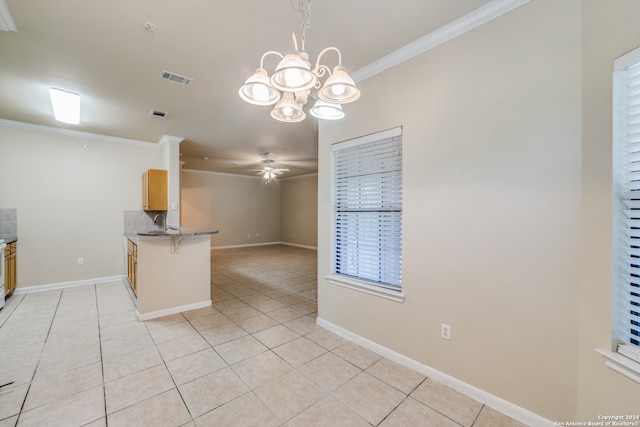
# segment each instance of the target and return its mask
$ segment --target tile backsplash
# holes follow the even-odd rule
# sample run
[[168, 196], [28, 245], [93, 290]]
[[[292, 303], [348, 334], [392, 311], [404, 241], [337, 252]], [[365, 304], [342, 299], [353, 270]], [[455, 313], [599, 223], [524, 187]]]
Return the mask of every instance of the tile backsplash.
[[[127, 211], [124, 211], [124, 233], [131, 233], [160, 229], [164, 226], [166, 218], [166, 212]], [[158, 220], [159, 226], [154, 224], [153, 219], [159, 213], [163, 214], [165, 217]]]
[[13, 208], [0, 208], [0, 234], [4, 234], [17, 235], [17, 209]]

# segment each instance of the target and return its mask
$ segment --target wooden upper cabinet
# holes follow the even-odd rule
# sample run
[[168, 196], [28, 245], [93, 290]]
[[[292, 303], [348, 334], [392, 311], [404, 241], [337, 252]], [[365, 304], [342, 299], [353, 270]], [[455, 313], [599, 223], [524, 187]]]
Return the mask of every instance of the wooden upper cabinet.
[[150, 169], [143, 174], [143, 209], [146, 211], [166, 211], [168, 208], [168, 199], [167, 195], [168, 189], [168, 185], [167, 170]]

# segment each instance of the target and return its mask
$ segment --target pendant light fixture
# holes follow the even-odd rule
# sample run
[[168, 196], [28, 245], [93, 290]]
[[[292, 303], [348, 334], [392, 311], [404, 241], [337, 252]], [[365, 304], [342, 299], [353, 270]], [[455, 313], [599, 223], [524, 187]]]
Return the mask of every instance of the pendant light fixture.
[[[360, 92], [342, 64], [340, 51], [334, 47], [328, 47], [321, 51], [313, 69], [305, 49], [306, 30], [310, 25], [310, 14], [311, 0], [299, 0], [297, 9], [301, 16], [302, 36], [300, 50], [295, 34], [291, 33], [293, 49], [284, 54], [274, 51], [269, 51], [262, 55], [259, 68], [245, 82], [239, 90], [240, 97], [248, 103], [261, 106], [275, 105], [270, 114], [274, 119], [285, 122], [298, 122], [305, 119], [306, 115], [303, 109], [312, 90], [318, 91], [315, 94], [319, 99], [311, 110], [311, 114], [317, 118], [333, 120], [345, 117], [340, 104], [352, 102], [359, 98]], [[329, 51], [337, 52], [338, 64], [332, 69], [320, 63], [321, 58]], [[265, 57], [275, 55], [281, 58], [270, 78], [264, 66]], [[323, 86], [321, 79], [328, 75]]]

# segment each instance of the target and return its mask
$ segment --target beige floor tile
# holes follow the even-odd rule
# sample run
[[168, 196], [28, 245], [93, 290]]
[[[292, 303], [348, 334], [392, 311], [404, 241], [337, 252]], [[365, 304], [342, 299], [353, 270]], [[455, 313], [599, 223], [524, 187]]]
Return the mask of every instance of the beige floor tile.
[[316, 358], [328, 351], [322, 347], [303, 337], [301, 337], [273, 349], [273, 351], [294, 367], [298, 367]]
[[120, 339], [127, 336], [136, 335], [144, 333], [147, 333], [147, 328], [144, 323], [136, 320], [132, 320], [132, 321], [121, 323], [108, 327], [101, 329], [100, 334], [100, 338], [103, 343], [113, 340]]
[[286, 307], [281, 309], [269, 312], [268, 315], [278, 321], [284, 323], [301, 317], [305, 314], [289, 307]]
[[206, 330], [201, 332], [201, 336], [212, 346], [216, 346], [238, 338], [247, 335], [247, 332], [235, 324], [234, 323], [230, 323], [225, 325]]
[[366, 369], [382, 358], [381, 356], [357, 344], [350, 342], [348, 342], [332, 350], [334, 351], [332, 352], [362, 369]]
[[173, 388], [174, 384], [172, 379], [168, 371], [164, 365], [159, 365], [133, 374], [105, 384], [104, 388], [106, 400], [107, 415]]
[[370, 427], [370, 424], [344, 405], [340, 403], [331, 396], [327, 396], [302, 412], [285, 424], [285, 427], [306, 427], [310, 426], [317, 427]]
[[147, 327], [150, 330], [170, 325], [177, 323], [183, 322], [187, 319], [180, 313], [170, 315], [161, 317], [149, 320], [143, 322]]
[[275, 326], [279, 324], [276, 320], [263, 314], [259, 314], [245, 319], [239, 320], [234, 320], [237, 324], [248, 332], [253, 333]]
[[439, 413], [423, 404], [411, 398], [406, 398], [380, 425], [380, 427], [396, 427], [419, 426], [442, 427], [461, 427], [457, 423]]
[[217, 313], [219, 313], [216, 309], [211, 306], [207, 307], [205, 307], [193, 310], [190, 310], [182, 313], [182, 314], [188, 321], [194, 320], [200, 317]]
[[22, 412], [19, 418], [19, 423], [20, 427], [40, 427], [44, 426], [51, 427], [56, 427], [81, 426], [105, 417], [103, 387], [99, 386], [81, 392], [49, 404], [28, 411]]
[[261, 314], [259, 311], [252, 307], [248, 305], [237, 309], [226, 311], [224, 313], [229, 319], [235, 322], [253, 317]]
[[193, 327], [200, 332], [203, 332], [215, 328], [222, 326], [229, 325], [233, 325], [233, 322], [220, 312], [216, 311], [202, 316], [190, 319], [189, 320]]
[[165, 392], [145, 400], [114, 413], [108, 415], [108, 426], [113, 427], [180, 426], [191, 421], [191, 417], [180, 395], [176, 389], [172, 389]]
[[171, 361], [166, 363], [166, 365], [176, 384], [180, 385], [204, 376], [228, 366], [213, 349], [209, 348]]
[[165, 362], [179, 358], [189, 354], [197, 352], [210, 347], [207, 341], [198, 334], [192, 334], [179, 338], [163, 342], [157, 345], [159, 351]]
[[410, 394], [426, 377], [413, 370], [396, 363], [386, 358], [382, 358], [365, 370], [365, 371], [386, 383], [394, 387], [405, 394]]
[[103, 342], [101, 346], [103, 358], [106, 359], [112, 358], [132, 351], [144, 349], [145, 347], [156, 346], [147, 330], [143, 330], [133, 335], [126, 336], [106, 342]]
[[103, 360], [104, 374], [104, 381], [109, 382], [132, 374], [158, 365], [162, 364], [163, 360], [158, 350], [154, 345], [148, 347]]
[[12, 417], [0, 420], [0, 427], [15, 427], [18, 419], [18, 417], [17, 415]]
[[325, 392], [317, 385], [295, 370], [254, 390], [256, 394], [278, 418], [282, 422], [287, 421], [325, 396]]
[[373, 425], [380, 423], [388, 413], [391, 411], [407, 396], [394, 388], [386, 384], [367, 373], [363, 372], [333, 392], [333, 396]]
[[185, 320], [165, 326], [148, 330], [153, 339], [156, 344], [175, 339], [189, 335], [197, 333], [196, 329], [192, 327], [190, 323]]
[[319, 327], [315, 331], [305, 335], [306, 338], [327, 349], [332, 350], [348, 342], [345, 338], [343, 338], [336, 334], [325, 329]]
[[15, 385], [3, 387], [0, 391], [0, 419], [2, 419], [19, 414], [26, 395], [29, 388], [29, 384], [24, 384], [20, 385]]
[[268, 350], [265, 346], [256, 339], [249, 335], [247, 335], [214, 347], [217, 353], [229, 364], [233, 364]]
[[103, 381], [101, 364], [98, 362], [56, 375], [50, 376], [40, 376], [34, 379], [29, 390], [23, 409], [25, 411], [63, 399], [67, 397], [91, 388], [102, 385]]
[[223, 313], [248, 306], [246, 303], [236, 298], [228, 299], [218, 303], [213, 303], [213, 307]]
[[306, 335], [311, 333], [319, 329], [319, 328], [316, 324], [315, 318], [306, 315], [286, 322], [285, 325], [301, 335]]
[[267, 313], [287, 307], [279, 301], [269, 298], [264, 300], [251, 302], [251, 306], [264, 313]]
[[196, 425], [199, 427], [217, 427], [221, 426], [246, 427], [276, 427], [280, 424], [277, 419], [273, 414], [252, 392], [248, 392], [230, 402], [223, 405], [211, 411], [196, 419]]
[[136, 321], [137, 319], [134, 311], [132, 310], [104, 316], [99, 316], [99, 327], [102, 329], [128, 322]]
[[256, 388], [287, 373], [292, 370], [292, 367], [277, 355], [270, 351], [266, 351], [257, 355], [237, 363], [231, 366], [235, 373], [252, 389]]
[[329, 392], [334, 390], [341, 386], [363, 371], [350, 363], [332, 353], [325, 353], [319, 357], [301, 366], [298, 370], [323, 388], [325, 390]]
[[466, 427], [470, 427], [482, 409], [482, 404], [474, 400], [467, 396], [429, 378], [417, 387], [411, 394], [412, 397]]
[[273, 348], [290, 341], [296, 339], [301, 336], [287, 327], [283, 325], [277, 325], [255, 333], [252, 335], [269, 348]]
[[92, 347], [84, 349], [76, 349], [63, 353], [58, 353], [52, 356], [40, 359], [35, 376], [46, 376], [53, 375], [91, 364], [101, 360], [100, 350], [99, 347]]
[[477, 419], [472, 426], [476, 427], [527, 427], [526, 424], [520, 422], [488, 406], [484, 406], [481, 411]]
[[107, 427], [107, 420], [105, 416], [104, 418], [102, 418], [90, 423], [83, 426], [81, 427]]
[[240, 378], [229, 368], [224, 368], [195, 380], [179, 386], [180, 393], [193, 417], [198, 417], [224, 404], [249, 391]]

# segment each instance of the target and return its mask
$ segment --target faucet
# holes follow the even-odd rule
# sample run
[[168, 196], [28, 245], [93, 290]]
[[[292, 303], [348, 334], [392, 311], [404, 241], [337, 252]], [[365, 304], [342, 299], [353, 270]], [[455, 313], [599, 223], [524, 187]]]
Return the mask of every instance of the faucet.
[[157, 223], [158, 217], [162, 217], [163, 218], [163, 222], [164, 228], [162, 229], [166, 229], [166, 218], [165, 214], [160, 213], [160, 214], [155, 215], [153, 221], [155, 225], [158, 225], [158, 221]]

